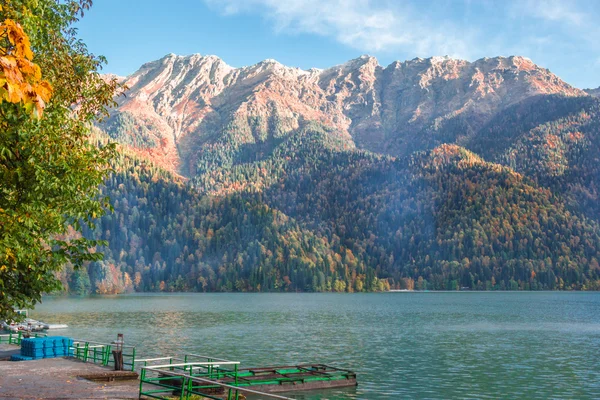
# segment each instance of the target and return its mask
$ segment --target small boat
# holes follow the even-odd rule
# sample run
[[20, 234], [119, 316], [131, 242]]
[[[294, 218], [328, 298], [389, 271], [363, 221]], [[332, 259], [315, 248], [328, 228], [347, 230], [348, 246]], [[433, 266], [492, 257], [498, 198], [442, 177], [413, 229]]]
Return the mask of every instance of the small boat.
[[68, 328], [68, 325], [64, 324], [44, 324], [45, 329], [51, 330], [58, 329], [64, 329]]
[[21, 331], [39, 332], [40, 331], [56, 329], [64, 329], [69, 327], [65, 324], [49, 324], [29, 318], [28, 317], [28, 310], [15, 310], [16, 314], [23, 315], [27, 318], [22, 322], [14, 322], [0, 321], [0, 327], [6, 331], [16, 332]]
[[36, 332], [41, 331], [47, 329], [45, 324], [39, 321], [27, 318], [24, 322], [17, 323], [13, 322], [9, 323], [3, 320], [1, 325], [4, 330], [15, 332], [22, 331], [31, 331]]

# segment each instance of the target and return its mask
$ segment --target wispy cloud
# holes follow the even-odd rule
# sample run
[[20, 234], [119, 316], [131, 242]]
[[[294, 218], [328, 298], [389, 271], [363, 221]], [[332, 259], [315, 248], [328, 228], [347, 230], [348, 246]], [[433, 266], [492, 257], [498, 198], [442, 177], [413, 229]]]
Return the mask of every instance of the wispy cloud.
[[420, 0], [203, 0], [211, 7], [224, 14], [240, 14], [259, 15], [279, 34], [310, 34], [323, 36], [351, 48], [386, 59], [400, 59], [444, 55], [471, 60], [487, 56], [508, 55], [522, 55], [530, 58], [576, 84], [585, 85], [591, 81], [597, 82], [597, 59], [600, 55], [600, 26], [597, 22], [600, 17], [600, 0], [438, 0], [427, 2]]
[[559, 32], [562, 38], [569, 37], [573, 40], [579, 40], [596, 49], [600, 49], [600, 44], [598, 40], [600, 36], [600, 28], [598, 24], [598, 14], [594, 12], [594, 8], [600, 4], [595, 0], [524, 0], [522, 1], [513, 3], [513, 15], [517, 13], [528, 18], [533, 18], [537, 20], [537, 23], [543, 23], [545, 28], [555, 28], [556, 32]]
[[572, 25], [579, 26], [587, 22], [587, 15], [579, 9], [578, 5], [575, 1], [555, 0], [526, 0], [528, 1], [516, 2], [515, 7], [520, 12], [527, 14], [536, 18], [551, 22], [567, 23]]
[[450, 22], [435, 24], [414, 12], [406, 2], [358, 0], [205, 0], [208, 4], [227, 14], [258, 11], [263, 13], [273, 24], [276, 31], [290, 33], [308, 33], [331, 37], [343, 44], [367, 52], [393, 52], [404, 51], [418, 55], [447, 55], [468, 58], [472, 47], [470, 41], [471, 33]]

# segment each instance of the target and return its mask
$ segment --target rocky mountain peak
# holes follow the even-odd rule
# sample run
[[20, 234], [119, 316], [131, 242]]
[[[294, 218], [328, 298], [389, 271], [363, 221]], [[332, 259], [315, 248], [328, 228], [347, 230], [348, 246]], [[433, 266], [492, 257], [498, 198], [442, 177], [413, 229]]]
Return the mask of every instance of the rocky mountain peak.
[[306, 71], [296, 67], [288, 67], [273, 59], [267, 59], [250, 66], [240, 68], [239, 70], [241, 79], [246, 79], [258, 77], [265, 80], [275, 77], [279, 78], [297, 80], [303, 76], [312, 74], [315, 72]]
[[320, 80], [325, 81], [331, 80], [335, 77], [359, 76], [364, 74], [367, 75], [374, 76], [375, 72], [376, 71], [384, 69], [380, 66], [378, 61], [375, 57], [367, 55], [363, 55], [359, 57], [348, 61], [342, 64], [320, 71]]
[[371, 66], [375, 66], [373, 67], [379, 66], [379, 63], [376, 57], [365, 54], [357, 58], [351, 60], [341, 65], [347, 68], [360, 68], [366, 65]]
[[130, 89], [126, 97], [117, 98], [119, 104], [112, 117], [126, 112], [135, 123], [131, 124], [132, 135], [139, 136], [141, 131], [155, 139], [145, 141], [159, 143], [150, 150], [156, 158], [161, 154], [169, 161], [171, 168], [189, 175], [197, 150], [230, 129], [235, 129], [238, 141], [245, 143], [262, 142], [271, 137], [285, 135], [311, 122], [333, 129], [353, 146], [394, 155], [403, 155], [420, 148], [429, 146], [433, 133], [460, 121], [466, 133], [476, 130], [500, 111], [526, 98], [542, 94], [585, 95], [583, 91], [572, 87], [547, 70], [520, 56], [484, 58], [471, 62], [445, 56], [394, 62], [384, 69], [373, 56], [365, 55], [330, 68], [305, 70], [286, 66], [270, 58], [253, 65], [239, 68], [231, 67], [218, 57], [197, 54], [186, 56], [170, 54], [159, 60], [145, 64], [124, 82]]

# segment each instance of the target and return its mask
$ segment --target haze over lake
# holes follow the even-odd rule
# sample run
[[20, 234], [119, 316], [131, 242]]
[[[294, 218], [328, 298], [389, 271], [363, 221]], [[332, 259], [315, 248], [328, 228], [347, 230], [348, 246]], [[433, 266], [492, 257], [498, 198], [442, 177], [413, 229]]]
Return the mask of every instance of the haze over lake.
[[600, 293], [535, 292], [502, 293], [496, 292], [416, 293], [345, 294], [142, 294], [101, 297], [47, 297], [31, 314], [33, 318], [52, 323], [67, 323], [70, 329], [55, 334], [105, 342], [115, 340], [117, 332], [124, 333], [127, 344], [136, 345], [139, 357], [193, 353], [207, 354], [240, 361], [246, 367], [308, 362], [318, 362], [351, 369], [358, 373], [359, 386], [355, 389], [333, 390], [293, 396], [304, 399], [477, 398], [599, 398], [600, 392]]

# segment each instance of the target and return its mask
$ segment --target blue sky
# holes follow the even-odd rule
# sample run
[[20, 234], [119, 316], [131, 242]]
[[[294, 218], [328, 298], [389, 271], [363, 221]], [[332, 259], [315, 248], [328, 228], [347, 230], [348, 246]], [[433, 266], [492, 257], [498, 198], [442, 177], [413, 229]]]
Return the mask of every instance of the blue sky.
[[107, 56], [108, 64], [103, 71], [123, 75], [131, 74], [144, 63], [160, 58], [169, 53], [184, 55], [195, 53], [217, 55], [230, 65], [237, 67], [254, 64], [264, 59], [273, 58], [287, 65], [308, 69], [312, 67], [325, 68], [365, 54], [375, 55], [384, 67], [393, 61], [440, 55], [447, 55], [472, 61], [484, 57], [522, 55], [549, 69], [574, 86], [584, 88], [600, 86], [600, 1], [594, 0], [404, 0], [97, 0], [78, 25], [80, 35], [93, 53]]

